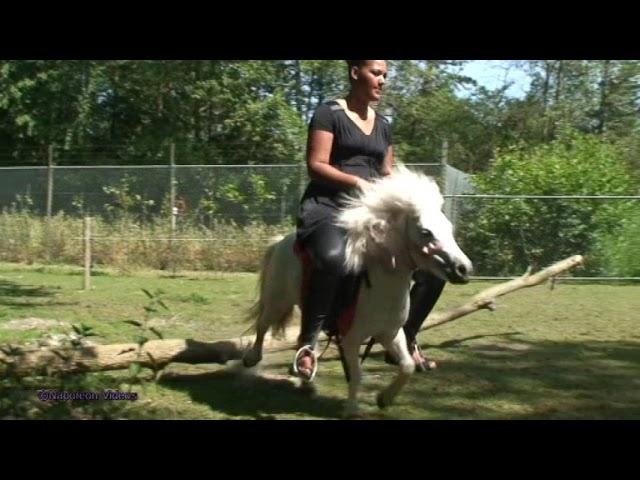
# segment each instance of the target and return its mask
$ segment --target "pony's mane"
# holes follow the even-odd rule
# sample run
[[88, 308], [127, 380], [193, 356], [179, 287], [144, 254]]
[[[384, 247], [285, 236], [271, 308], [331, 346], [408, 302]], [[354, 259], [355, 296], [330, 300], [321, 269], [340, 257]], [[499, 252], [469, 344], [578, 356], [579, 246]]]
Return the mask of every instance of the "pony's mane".
[[378, 226], [385, 228], [388, 220], [402, 214], [417, 216], [427, 207], [441, 210], [444, 201], [437, 184], [434, 179], [417, 172], [411, 171], [403, 166], [398, 166], [394, 174], [372, 182], [371, 186], [355, 196], [347, 198], [345, 207], [338, 217], [337, 224], [346, 229], [347, 233], [346, 264], [347, 268], [352, 271], [358, 271], [362, 266], [365, 254], [372, 240], [371, 233]]

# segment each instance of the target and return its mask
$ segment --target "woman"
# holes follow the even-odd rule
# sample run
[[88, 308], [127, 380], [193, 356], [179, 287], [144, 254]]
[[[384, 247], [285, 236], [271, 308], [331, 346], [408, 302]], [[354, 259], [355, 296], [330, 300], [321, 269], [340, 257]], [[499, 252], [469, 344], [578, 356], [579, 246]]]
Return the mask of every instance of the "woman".
[[[358, 282], [344, 270], [346, 238], [344, 230], [333, 223], [342, 205], [343, 194], [358, 188], [365, 188], [369, 180], [391, 174], [394, 159], [390, 126], [387, 120], [372, 109], [369, 104], [380, 100], [387, 76], [387, 63], [382, 60], [347, 60], [351, 88], [346, 98], [327, 102], [318, 107], [310, 123], [307, 147], [307, 168], [311, 180], [302, 198], [297, 224], [297, 239], [311, 257], [313, 263], [308, 292], [302, 306], [302, 327], [298, 342], [299, 349], [294, 360], [294, 369], [302, 378], [313, 379], [317, 368], [317, 361], [314, 351], [318, 336], [326, 319], [339, 314], [336, 302], [337, 295], [355, 287]], [[419, 369], [424, 370], [429, 366], [416, 345], [415, 338], [420, 326], [437, 300], [444, 285], [443, 281], [425, 272], [419, 272], [414, 277], [415, 283], [411, 293], [411, 306], [409, 320], [405, 326], [410, 350]], [[393, 363], [394, 359], [387, 356], [386, 361]]]

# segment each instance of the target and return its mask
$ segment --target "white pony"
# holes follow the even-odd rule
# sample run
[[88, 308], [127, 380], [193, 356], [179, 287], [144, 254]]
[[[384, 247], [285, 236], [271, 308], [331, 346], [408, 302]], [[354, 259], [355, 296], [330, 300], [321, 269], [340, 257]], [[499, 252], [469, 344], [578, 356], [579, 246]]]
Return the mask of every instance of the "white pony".
[[[361, 284], [352, 326], [341, 342], [349, 379], [348, 398], [344, 412], [347, 417], [358, 414], [357, 396], [361, 380], [359, 348], [366, 339], [373, 337], [399, 361], [399, 373], [389, 386], [377, 395], [377, 403], [380, 409], [390, 405], [413, 372], [415, 365], [408, 350], [402, 325], [408, 320], [409, 296], [412, 272], [417, 269], [426, 270], [451, 283], [466, 283], [473, 266], [458, 246], [453, 236], [452, 225], [442, 212], [443, 199], [435, 180], [400, 166], [390, 175], [374, 182], [356, 197], [351, 197], [336, 222], [347, 230], [346, 265], [351, 272], [367, 271], [370, 285]], [[269, 328], [281, 333], [291, 318], [294, 306], [301, 303], [302, 266], [294, 251], [295, 235], [293, 233], [269, 247], [264, 257], [259, 283], [259, 299], [251, 310], [255, 320], [256, 338], [253, 345], [245, 354], [243, 362], [246, 367], [255, 366], [262, 358], [263, 339]]]

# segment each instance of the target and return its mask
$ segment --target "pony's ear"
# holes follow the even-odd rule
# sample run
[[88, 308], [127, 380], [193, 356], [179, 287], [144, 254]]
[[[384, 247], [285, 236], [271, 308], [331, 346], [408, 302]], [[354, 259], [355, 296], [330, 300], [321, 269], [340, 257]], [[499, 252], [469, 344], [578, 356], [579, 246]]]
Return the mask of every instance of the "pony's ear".
[[369, 226], [369, 233], [371, 237], [376, 243], [380, 244], [384, 243], [387, 233], [388, 229], [388, 225], [387, 221], [380, 219], [375, 219]]

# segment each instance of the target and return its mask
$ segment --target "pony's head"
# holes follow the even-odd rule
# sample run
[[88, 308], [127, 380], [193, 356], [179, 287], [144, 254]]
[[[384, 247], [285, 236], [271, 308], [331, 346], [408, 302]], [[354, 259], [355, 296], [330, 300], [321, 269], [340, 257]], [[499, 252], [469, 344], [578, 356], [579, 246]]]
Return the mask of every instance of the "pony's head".
[[337, 223], [347, 230], [346, 265], [350, 271], [359, 271], [368, 258], [392, 258], [394, 263], [401, 262], [408, 268], [426, 270], [445, 280], [455, 283], [467, 283], [473, 266], [454, 239], [452, 225], [442, 211], [444, 200], [435, 181], [431, 178], [399, 166], [392, 175], [376, 181], [364, 191], [348, 200], [346, 208], [339, 215]]

